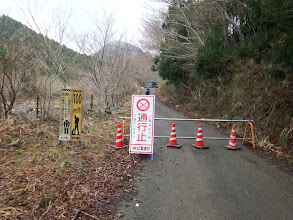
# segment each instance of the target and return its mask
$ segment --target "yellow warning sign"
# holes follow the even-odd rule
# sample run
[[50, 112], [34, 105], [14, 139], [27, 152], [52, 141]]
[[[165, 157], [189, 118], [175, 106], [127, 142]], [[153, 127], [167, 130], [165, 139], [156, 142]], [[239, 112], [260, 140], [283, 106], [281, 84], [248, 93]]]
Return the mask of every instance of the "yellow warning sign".
[[71, 132], [71, 141], [80, 141], [81, 137], [82, 121], [82, 106], [83, 94], [81, 90], [73, 90], [72, 101], [72, 107]]
[[70, 136], [71, 132], [70, 133], [71, 126], [71, 122], [72, 104], [72, 90], [70, 89], [62, 89], [61, 102], [60, 124], [59, 129], [59, 139], [60, 141], [65, 140], [70, 140]]

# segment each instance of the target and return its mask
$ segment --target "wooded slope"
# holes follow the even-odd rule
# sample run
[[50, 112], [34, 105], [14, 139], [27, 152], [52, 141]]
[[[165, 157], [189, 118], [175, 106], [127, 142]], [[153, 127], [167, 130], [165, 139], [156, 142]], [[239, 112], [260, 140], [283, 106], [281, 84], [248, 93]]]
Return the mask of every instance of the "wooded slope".
[[[272, 143], [276, 144], [281, 150], [292, 155], [293, 145], [293, 47], [293, 2], [289, 0], [246, 0], [212, 1], [208, 0], [196, 1], [171, 0], [163, 2], [168, 3], [168, 10], [162, 20], [160, 50], [160, 54], [155, 57], [153, 70], [158, 71], [162, 78], [167, 80], [169, 86], [162, 87], [162, 94], [172, 94], [171, 101], [183, 103], [192, 111], [214, 117], [232, 119], [249, 119], [254, 120], [258, 143], [268, 146]], [[151, 27], [151, 23], [146, 23], [146, 27]]]

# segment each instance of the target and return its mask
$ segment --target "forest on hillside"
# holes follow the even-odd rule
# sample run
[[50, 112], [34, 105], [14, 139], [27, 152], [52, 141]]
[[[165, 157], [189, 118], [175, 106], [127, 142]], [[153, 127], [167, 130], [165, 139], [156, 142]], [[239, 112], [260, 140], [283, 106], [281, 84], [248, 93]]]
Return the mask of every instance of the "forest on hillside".
[[168, 102], [181, 104], [190, 112], [204, 116], [215, 118], [236, 119], [247, 119], [254, 120], [255, 128], [259, 145], [271, 146], [271, 143], [275, 144], [280, 151], [291, 154], [288, 159], [292, 162], [293, 139], [293, 22], [293, 2], [289, 0], [187, 0], [160, 0], [169, 9], [157, 11], [157, 16], [147, 18], [144, 22], [145, 32], [147, 39], [144, 43], [150, 50], [157, 51], [154, 61], [153, 71], [157, 71], [162, 78], [168, 82], [160, 88], [161, 96]]
[[150, 70], [150, 62], [149, 55], [145, 53], [139, 48], [129, 43], [125, 42], [124, 36], [115, 36], [113, 29], [114, 22], [112, 17], [110, 16], [96, 22], [97, 29], [83, 35], [79, 33], [72, 37], [79, 51], [75, 51], [64, 45], [68, 41], [67, 24], [60, 21], [56, 23], [58, 30], [55, 34], [55, 40], [51, 39], [49, 33], [53, 32], [51, 26], [42, 26], [35, 21], [34, 17], [31, 17], [31, 22], [29, 27], [3, 14], [0, 19], [0, 118], [6, 118], [13, 113], [13, 110], [17, 103], [30, 102], [38, 102], [39, 117], [50, 118], [52, 113], [52, 102], [59, 97], [62, 88], [70, 88], [83, 90], [85, 95], [85, 100], [89, 100], [94, 96], [95, 110], [104, 110], [121, 104], [130, 95], [135, 91], [138, 84], [146, 83], [150, 74], [154, 75]]

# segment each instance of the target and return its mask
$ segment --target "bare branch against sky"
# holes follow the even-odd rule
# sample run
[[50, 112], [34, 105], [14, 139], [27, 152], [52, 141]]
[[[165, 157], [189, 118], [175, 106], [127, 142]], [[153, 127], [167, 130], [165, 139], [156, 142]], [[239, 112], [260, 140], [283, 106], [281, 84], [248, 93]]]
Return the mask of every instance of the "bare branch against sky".
[[[82, 34], [92, 29], [94, 29], [92, 19], [95, 13], [112, 15], [115, 21], [113, 29], [121, 34], [126, 35], [128, 40], [137, 45], [142, 36], [141, 31], [142, 29], [141, 20], [146, 16], [153, 12], [153, 8], [157, 7], [157, 3], [152, 0], [83, 0], [85, 1], [76, 0], [0, 0], [0, 16], [4, 14], [9, 16], [16, 20], [21, 22], [26, 25], [32, 23], [42, 24], [41, 27], [50, 26], [48, 35], [57, 41], [59, 36], [54, 36], [61, 31], [59, 30], [55, 31], [52, 25], [57, 22], [52, 20], [55, 17], [63, 18], [60, 15], [70, 13], [70, 20], [68, 17], [64, 17], [63, 23], [66, 22], [66, 27], [71, 31], [67, 33], [66, 45], [71, 48], [77, 50], [77, 48], [71, 41], [73, 33], [78, 33]], [[33, 29], [38, 32], [42, 32], [44, 30], [39, 30], [40, 27], [33, 26]], [[34, 17], [36, 21], [32, 22], [27, 19]], [[55, 16], [57, 12], [59, 16]]]

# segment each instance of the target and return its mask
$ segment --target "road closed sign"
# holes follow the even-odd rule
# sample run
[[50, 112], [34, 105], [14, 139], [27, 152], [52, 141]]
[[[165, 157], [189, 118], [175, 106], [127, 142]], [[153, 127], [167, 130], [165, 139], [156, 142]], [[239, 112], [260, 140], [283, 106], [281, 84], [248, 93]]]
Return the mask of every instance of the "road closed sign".
[[81, 133], [82, 125], [81, 126], [82, 118], [82, 106], [83, 94], [81, 90], [73, 90], [72, 99], [72, 106], [71, 131], [71, 140], [74, 141], [80, 141], [81, 137]]
[[151, 95], [132, 95], [132, 100], [131, 123], [130, 140], [129, 153], [152, 154], [153, 154], [154, 130], [154, 124], [155, 102], [155, 96]]
[[59, 135], [59, 139], [60, 141], [67, 140], [69, 141], [70, 139], [71, 131], [70, 133], [71, 123], [72, 104], [72, 90], [70, 89], [62, 89], [61, 102], [61, 111], [60, 118]]

